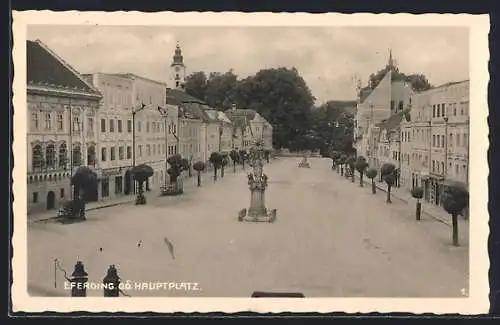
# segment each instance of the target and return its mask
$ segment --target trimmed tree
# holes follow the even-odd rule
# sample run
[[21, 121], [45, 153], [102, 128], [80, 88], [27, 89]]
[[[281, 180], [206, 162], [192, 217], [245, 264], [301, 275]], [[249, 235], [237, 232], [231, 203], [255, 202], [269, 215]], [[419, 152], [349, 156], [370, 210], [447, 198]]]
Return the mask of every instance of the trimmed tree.
[[167, 170], [169, 177], [169, 182], [171, 185], [175, 185], [175, 192], [181, 194], [182, 190], [178, 181], [181, 172], [189, 168], [189, 162], [187, 159], [183, 159], [180, 154], [174, 154], [167, 159], [167, 163], [171, 166]]
[[421, 220], [421, 203], [420, 201], [423, 197], [423, 189], [420, 187], [413, 187], [411, 191], [411, 196], [417, 200], [416, 207], [416, 219], [417, 221]]
[[443, 193], [443, 206], [446, 211], [452, 216], [452, 238], [454, 246], [459, 246], [458, 239], [458, 215], [468, 206], [469, 200], [469, 192], [466, 187], [462, 184], [457, 182], [447, 184], [444, 188]]
[[397, 177], [397, 169], [395, 165], [390, 163], [386, 163], [382, 165], [380, 173], [382, 178], [385, 182], [387, 185], [387, 198], [386, 202], [388, 203], [392, 203], [391, 198], [391, 189], [394, 185], [396, 181]]
[[228, 156], [224, 154], [222, 154], [221, 169], [221, 178], [225, 177], [224, 176], [224, 171], [226, 166], [228, 165], [229, 161]]
[[341, 155], [340, 159], [339, 157], [340, 173], [342, 177], [344, 174], [344, 168], [347, 161], [347, 156], [345, 155]]
[[144, 195], [144, 190], [143, 186], [149, 177], [153, 176], [154, 172], [154, 171], [149, 165], [145, 164], [141, 164], [132, 168], [132, 171], [131, 171], [135, 181], [137, 181], [138, 185], [138, 192], [136, 198], [135, 204], [138, 205], [142, 205], [146, 204], [146, 198]]
[[232, 161], [233, 165], [233, 173], [237, 172], [236, 171], [236, 164], [238, 161], [239, 155], [237, 151], [233, 149], [229, 154], [230, 157]]
[[71, 179], [71, 185], [74, 186], [74, 196], [73, 200], [74, 202], [74, 206], [78, 208], [78, 217], [83, 220], [86, 219], [85, 214], [85, 193], [89, 188], [91, 184], [97, 181], [97, 176], [89, 167], [83, 166], [78, 168], [74, 174]]
[[334, 150], [330, 152], [330, 157], [332, 160], [332, 170], [335, 169], [339, 158], [340, 158], [341, 154], [340, 152]]
[[375, 168], [369, 168], [366, 172], [366, 176], [371, 180], [372, 194], [376, 194], [376, 187], [374, 179], [377, 176], [378, 172]]
[[204, 162], [200, 161], [198, 161], [194, 163], [193, 168], [197, 173], [197, 186], [200, 187], [201, 185], [201, 172], [205, 170], [206, 166]]
[[360, 176], [360, 187], [363, 187], [363, 175], [366, 170], [368, 167], [368, 162], [367, 162], [365, 157], [363, 156], [358, 156], [356, 160], [355, 167], [358, 172], [359, 172]]
[[356, 158], [354, 156], [350, 156], [347, 161], [347, 166], [348, 164], [351, 175], [351, 181], [354, 182], [355, 182], [355, 170]]
[[223, 158], [221, 154], [217, 152], [212, 152], [209, 158], [209, 162], [213, 165], [214, 171], [214, 181], [218, 180], [217, 179], [217, 170], [222, 167], [222, 162]]
[[245, 168], [245, 162], [247, 158], [247, 154], [246, 150], [241, 149], [239, 152], [239, 156], [240, 156], [239, 158], [241, 163], [243, 167], [244, 170]]

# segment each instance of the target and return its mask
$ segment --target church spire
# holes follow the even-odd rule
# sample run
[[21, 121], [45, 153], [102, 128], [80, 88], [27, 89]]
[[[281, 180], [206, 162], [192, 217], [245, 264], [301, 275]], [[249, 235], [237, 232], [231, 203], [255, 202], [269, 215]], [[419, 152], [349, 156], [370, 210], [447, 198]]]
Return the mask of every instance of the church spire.
[[179, 42], [177, 42], [177, 43], [174, 54], [173, 59], [171, 66], [173, 66], [177, 65], [182, 66], [184, 65], [182, 51], [180, 47]]
[[389, 51], [389, 58], [388, 65], [391, 69], [392, 67], [393, 69], [394, 65], [392, 54], [392, 48], [390, 48]]

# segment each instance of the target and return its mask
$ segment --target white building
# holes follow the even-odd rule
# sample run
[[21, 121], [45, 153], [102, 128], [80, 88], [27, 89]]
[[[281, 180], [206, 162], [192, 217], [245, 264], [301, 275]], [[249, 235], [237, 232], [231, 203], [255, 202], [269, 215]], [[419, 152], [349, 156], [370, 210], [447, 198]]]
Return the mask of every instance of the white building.
[[[38, 39], [37, 41], [27, 41], [27, 106], [29, 118], [27, 128], [27, 165], [28, 213], [57, 208], [63, 201], [71, 199], [71, 193], [70, 180], [73, 172], [80, 166], [88, 166], [99, 174], [99, 165], [95, 155], [99, 149], [97, 121], [97, 116], [101, 94], [67, 63]], [[97, 200], [98, 194], [97, 184], [93, 184], [85, 193], [85, 198], [88, 202]]]

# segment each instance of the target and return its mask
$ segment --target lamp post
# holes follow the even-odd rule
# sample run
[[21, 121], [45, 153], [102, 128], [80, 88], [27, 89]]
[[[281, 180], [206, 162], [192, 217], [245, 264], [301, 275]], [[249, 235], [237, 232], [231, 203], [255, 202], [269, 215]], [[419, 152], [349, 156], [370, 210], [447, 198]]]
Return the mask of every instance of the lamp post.
[[168, 148], [168, 144], [167, 127], [167, 123], [168, 111], [163, 108], [159, 106], [158, 105], [158, 110], [160, 114], [164, 119], [164, 133], [165, 139], [165, 177], [164, 181], [165, 187], [167, 184], [167, 172]]
[[[132, 147], [133, 151], [132, 155], [133, 163], [132, 161], [133, 168], [135, 167], [136, 163], [136, 151], [135, 123], [135, 119], [136, 113], [144, 109], [146, 105], [143, 103], [140, 104], [142, 105], [138, 108], [132, 108]], [[133, 180], [134, 185], [133, 189], [135, 195], [136, 192], [136, 185], [135, 177]]]
[[220, 120], [219, 125], [219, 152], [222, 153], [222, 147], [221, 143], [223, 131], [223, 122], [224, 121]]

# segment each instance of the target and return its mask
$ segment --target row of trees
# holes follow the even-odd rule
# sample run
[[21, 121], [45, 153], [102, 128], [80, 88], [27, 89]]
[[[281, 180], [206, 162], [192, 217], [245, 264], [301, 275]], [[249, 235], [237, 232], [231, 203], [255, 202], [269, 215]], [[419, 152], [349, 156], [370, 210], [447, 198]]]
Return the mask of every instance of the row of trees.
[[[366, 175], [371, 181], [371, 186], [372, 194], [376, 194], [376, 185], [374, 180], [378, 173], [377, 169], [370, 167], [365, 157], [361, 156], [348, 156], [337, 151], [331, 152], [332, 164], [332, 169], [337, 169], [341, 176], [350, 177], [353, 183], [355, 180], [355, 170], [359, 173], [360, 186], [364, 187], [363, 176]], [[467, 207], [469, 199], [469, 194], [467, 189], [460, 183], [453, 182], [445, 186], [443, 193], [443, 207], [452, 217], [452, 237], [453, 245], [458, 246], [458, 215]], [[384, 163], [380, 169], [381, 178], [387, 185], [387, 195], [386, 202], [391, 204], [391, 190], [398, 178], [400, 171], [394, 164], [388, 163]], [[413, 187], [411, 192], [412, 197], [416, 199], [416, 221], [421, 220], [421, 214], [422, 208], [421, 201], [424, 193], [422, 187]]]
[[[272, 69], [262, 69], [255, 74], [241, 79], [231, 70], [225, 73], [211, 73], [207, 76], [204, 72], [196, 72], [186, 77], [185, 90], [188, 94], [205, 101], [211, 106], [220, 110], [226, 110], [231, 108], [233, 104], [240, 108], [246, 108], [255, 110], [273, 125], [273, 147], [277, 149], [286, 148], [292, 151], [319, 149], [327, 153], [329, 147], [348, 152], [352, 147], [352, 132], [353, 118], [352, 114], [343, 116], [344, 106], [355, 106], [355, 102], [331, 101], [318, 107], [314, 105], [315, 99], [305, 81], [295, 68], [276, 68]], [[334, 130], [335, 121], [339, 123], [342, 129]]]

